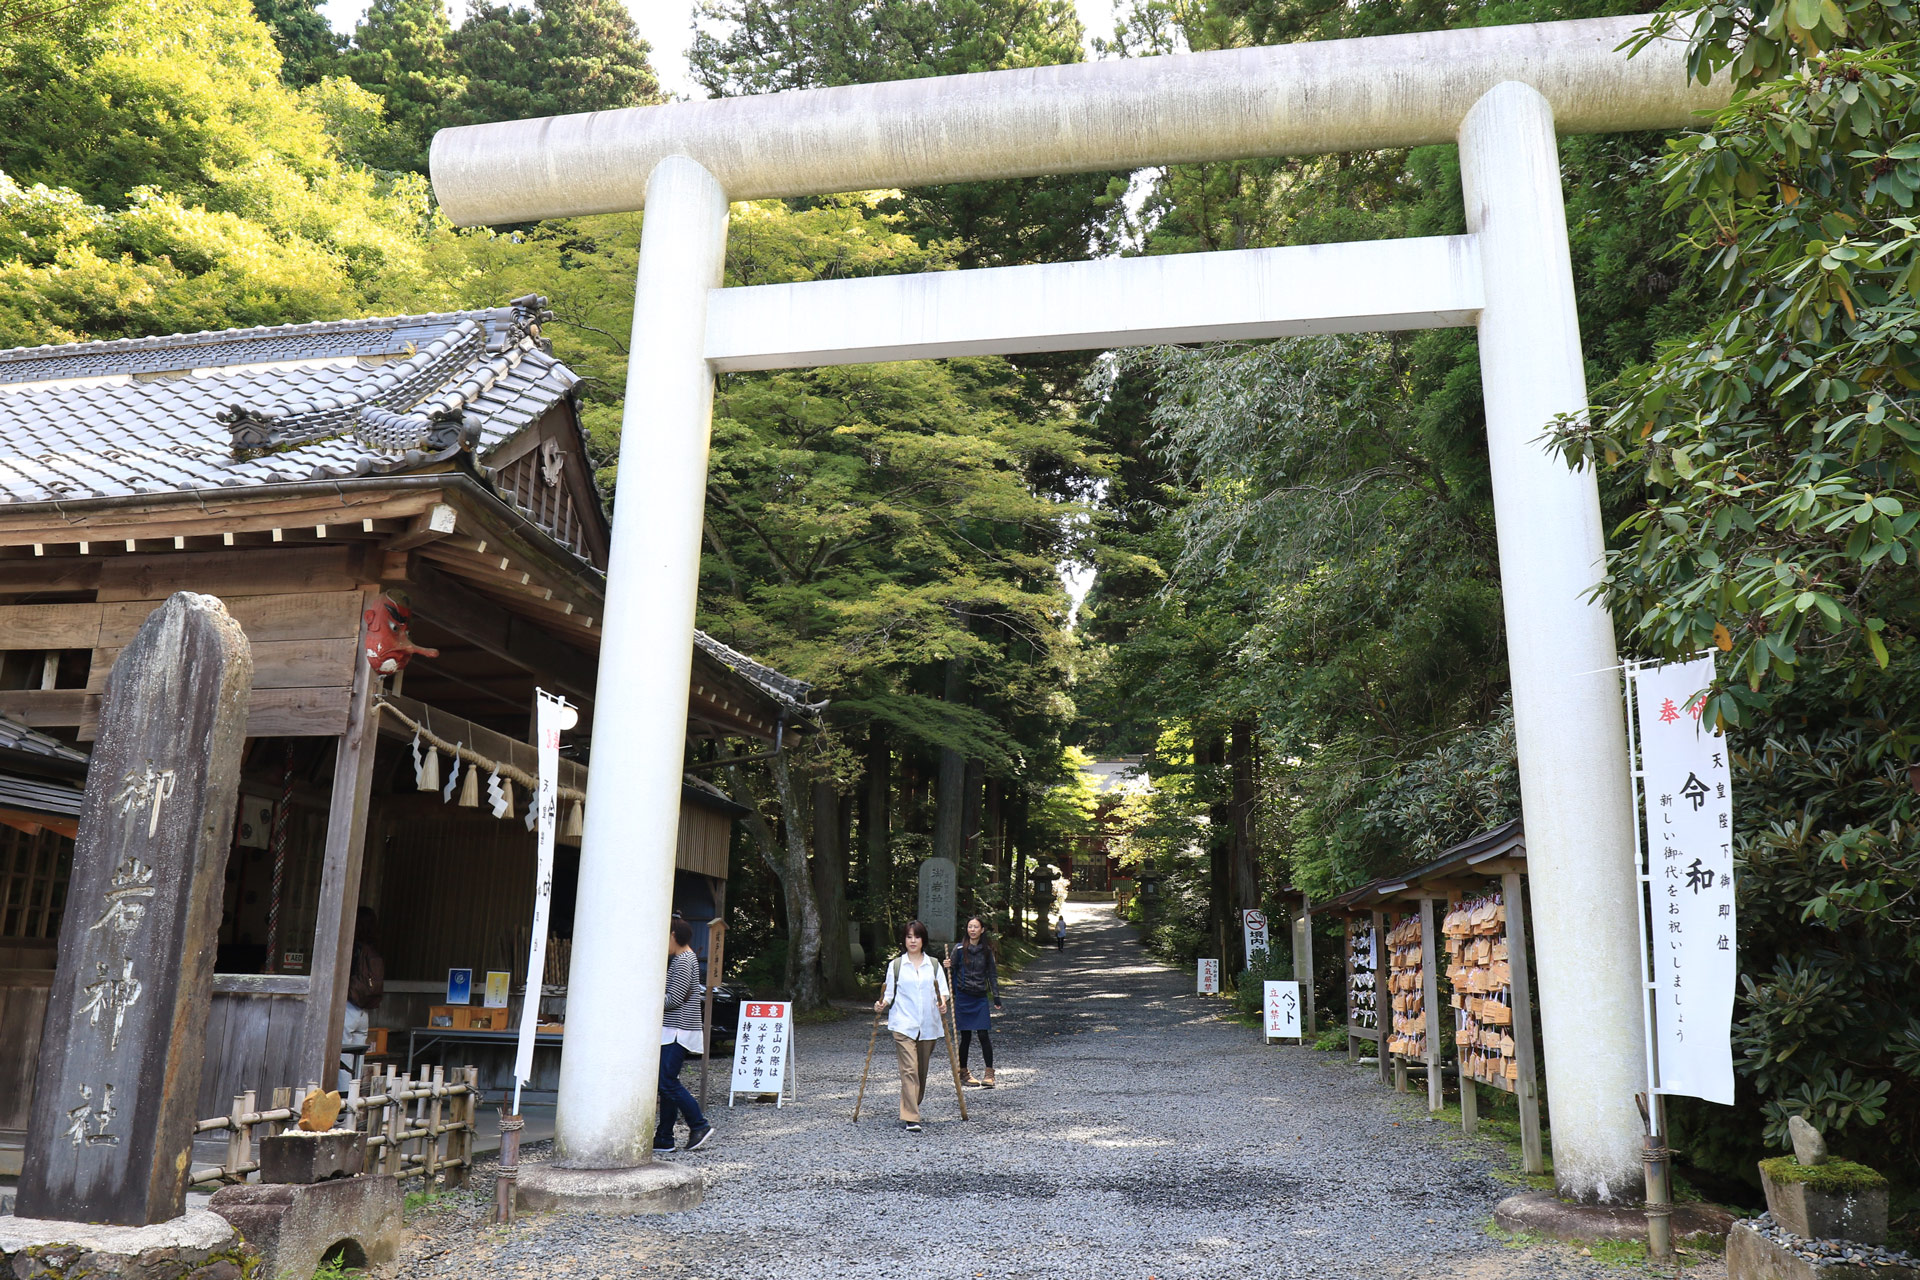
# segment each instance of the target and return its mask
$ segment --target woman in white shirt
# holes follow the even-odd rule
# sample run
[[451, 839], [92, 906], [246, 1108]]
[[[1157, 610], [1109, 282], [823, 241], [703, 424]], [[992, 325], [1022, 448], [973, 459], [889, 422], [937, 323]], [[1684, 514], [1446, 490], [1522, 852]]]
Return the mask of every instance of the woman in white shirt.
[[947, 982], [940, 965], [926, 954], [927, 927], [917, 919], [906, 926], [903, 936], [904, 951], [890, 964], [883, 998], [875, 1003], [876, 1013], [891, 1006], [888, 1024], [897, 1048], [900, 1079], [900, 1120], [905, 1129], [915, 1132], [921, 1131], [919, 1106], [924, 1093], [933, 1047], [944, 1035], [944, 1016], [949, 997]]

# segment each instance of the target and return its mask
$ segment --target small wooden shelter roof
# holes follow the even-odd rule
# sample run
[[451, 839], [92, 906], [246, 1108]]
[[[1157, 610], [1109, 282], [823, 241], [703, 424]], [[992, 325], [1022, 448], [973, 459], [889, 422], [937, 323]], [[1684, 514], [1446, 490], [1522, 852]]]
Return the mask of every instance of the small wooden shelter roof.
[[[520, 733], [535, 683], [576, 700], [590, 723], [603, 618], [609, 525], [596, 492], [574, 399], [578, 381], [541, 335], [546, 299], [531, 295], [494, 309], [184, 334], [0, 351], [0, 589], [19, 648], [95, 651], [89, 687], [0, 692], [0, 710], [30, 725], [91, 729], [106, 668], [139, 604], [184, 586], [218, 595], [257, 593], [265, 572], [277, 591], [343, 603], [326, 636], [347, 636], [360, 608], [344, 593], [380, 589], [412, 608], [414, 640], [443, 651], [408, 666], [407, 691], [441, 709]], [[696, 641], [688, 726], [695, 736], [742, 735], [770, 741], [814, 712], [809, 687], [702, 635]], [[340, 733], [345, 692], [330, 675], [327, 695], [260, 722], [264, 733]]]
[[1400, 876], [1381, 878], [1311, 907], [1310, 912], [1338, 915], [1354, 915], [1382, 909], [1391, 904], [1427, 897], [1445, 897], [1452, 889], [1475, 888], [1486, 879], [1510, 872], [1525, 872], [1526, 860], [1523, 820], [1515, 819], [1448, 848], [1434, 861]]

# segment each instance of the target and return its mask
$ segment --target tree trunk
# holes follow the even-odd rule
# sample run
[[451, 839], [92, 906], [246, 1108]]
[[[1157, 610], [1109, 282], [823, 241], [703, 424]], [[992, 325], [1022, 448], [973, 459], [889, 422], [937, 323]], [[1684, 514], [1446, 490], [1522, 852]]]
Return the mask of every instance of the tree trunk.
[[1196, 762], [1207, 771], [1202, 785], [1209, 798], [1209, 832], [1208, 836], [1210, 929], [1214, 944], [1214, 953], [1221, 961], [1223, 974], [1238, 974], [1244, 967], [1244, 958], [1239, 955], [1239, 940], [1228, 926], [1231, 910], [1232, 807], [1218, 772], [1226, 757], [1225, 743], [1216, 732], [1196, 747]]
[[868, 914], [873, 924], [875, 944], [871, 954], [877, 958], [887, 951], [895, 932], [892, 905], [892, 862], [889, 807], [892, 758], [884, 725], [876, 722], [869, 727], [860, 831], [866, 858]]
[[1003, 784], [998, 778], [986, 781], [983, 817], [982, 860], [991, 870], [1002, 908], [997, 914], [1004, 917], [1011, 898], [1007, 892], [1008, 876], [1006, 864], [1006, 846], [1004, 826]]
[[[963, 852], [963, 797], [965, 786], [966, 762], [959, 750], [943, 747], [939, 750], [935, 792], [933, 855], [954, 861], [958, 883], [963, 889], [971, 884]], [[945, 671], [945, 700], [951, 704], [959, 702], [963, 686], [959, 659], [948, 659]]]
[[831, 776], [816, 777], [812, 784], [814, 854], [812, 869], [814, 894], [818, 904], [821, 931], [820, 970], [825, 989], [830, 995], [845, 996], [853, 993], [854, 979], [850, 954], [846, 888], [847, 872], [846, 848], [841, 839], [840, 796]]
[[1231, 923], [1239, 924], [1238, 911], [1259, 908], [1261, 900], [1260, 871], [1253, 826], [1255, 799], [1255, 727], [1252, 721], [1235, 722], [1231, 729], [1229, 762], [1231, 770], [1232, 847], [1230, 868], [1231, 900], [1236, 914]]
[[[824, 1002], [819, 966], [822, 939], [820, 918], [808, 868], [805, 835], [798, 817], [802, 810], [784, 752], [773, 757], [769, 767], [783, 816], [784, 856], [775, 856], [772, 831], [754, 834], [762, 844], [763, 854], [783, 886], [788, 918], [788, 948], [787, 981], [797, 1011], [819, 1008]], [[745, 818], [751, 832], [756, 822], [765, 829], [768, 824], [756, 811]], [[742, 781], [738, 767], [729, 770], [738, 785]]]
[[965, 764], [963, 777], [962, 822], [962, 854], [972, 882], [976, 888], [973, 901], [964, 904], [963, 915], [978, 910], [981, 887], [989, 880], [985, 873], [986, 864], [982, 826], [982, 795], [984, 784], [984, 766], [981, 761], [969, 759]]

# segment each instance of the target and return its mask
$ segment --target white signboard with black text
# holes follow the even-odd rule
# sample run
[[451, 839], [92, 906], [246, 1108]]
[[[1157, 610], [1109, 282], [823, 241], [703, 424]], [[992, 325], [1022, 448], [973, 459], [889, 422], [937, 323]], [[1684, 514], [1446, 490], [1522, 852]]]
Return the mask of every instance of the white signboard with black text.
[[797, 1098], [797, 1086], [793, 1080], [792, 1064], [791, 1005], [786, 1002], [748, 1002], [741, 1007], [728, 1100], [731, 1107], [736, 1096], [774, 1095], [778, 1106], [790, 1096]]
[[1218, 994], [1220, 990], [1220, 963], [1218, 959], [1200, 959], [1197, 963], [1197, 990], [1199, 994]]
[[1731, 1027], [1737, 972], [1730, 763], [1725, 738], [1702, 720], [1702, 701], [1715, 672], [1710, 655], [1684, 663], [1628, 668], [1634, 687], [1646, 840], [1644, 861], [1650, 900], [1649, 922], [1659, 1091], [1731, 1104], [1734, 1097]]
[[1265, 951], [1270, 953], [1271, 944], [1268, 926], [1264, 912], [1254, 909], [1242, 910], [1243, 925], [1244, 953], [1250, 966], [1256, 951]]
[[1264, 986], [1264, 1033], [1267, 1042], [1277, 1038], [1302, 1038], [1300, 984], [1296, 981], [1265, 981]]

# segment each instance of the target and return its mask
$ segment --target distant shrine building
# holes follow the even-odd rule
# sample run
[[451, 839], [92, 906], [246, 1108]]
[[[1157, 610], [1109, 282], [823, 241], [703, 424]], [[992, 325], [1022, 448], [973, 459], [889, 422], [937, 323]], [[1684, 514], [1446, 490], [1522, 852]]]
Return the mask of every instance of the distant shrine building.
[[[513, 1018], [522, 1002], [536, 863], [527, 789], [510, 772], [535, 773], [531, 720], [536, 685], [580, 706], [580, 725], [565, 738], [553, 923], [542, 987], [547, 1017], [563, 1019], [581, 813], [598, 670], [609, 532], [579, 420], [576, 376], [543, 339], [544, 298], [487, 310], [224, 331], [0, 351], [0, 1173], [18, 1173], [86, 775], [103, 692], [116, 655], [160, 602], [182, 589], [220, 597], [250, 639], [255, 670], [197, 1115], [225, 1115], [236, 1094], [334, 1079], [358, 909], [375, 910], [387, 991], [372, 1019], [396, 1064], [457, 968], [473, 970], [476, 995], [487, 971], [511, 972]], [[774, 741], [805, 728], [809, 688], [697, 634], [685, 734]], [[743, 811], [711, 784], [688, 775], [682, 790], [674, 906], [697, 924], [723, 915], [732, 822]], [[472, 1042], [447, 1047], [497, 1089], [510, 1071], [511, 1047]], [[537, 1060], [532, 1096], [551, 1095], [564, 1036]], [[510, 771], [462, 765], [452, 779], [454, 746]], [[432, 771], [415, 767], [436, 740]]]

